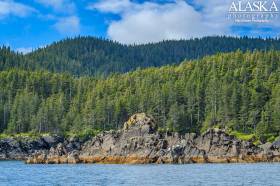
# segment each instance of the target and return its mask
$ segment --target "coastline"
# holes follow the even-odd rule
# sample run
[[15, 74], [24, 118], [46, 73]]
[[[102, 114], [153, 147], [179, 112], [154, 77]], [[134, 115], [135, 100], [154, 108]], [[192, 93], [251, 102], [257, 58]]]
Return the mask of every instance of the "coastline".
[[132, 116], [124, 125], [123, 130], [104, 132], [90, 139], [82, 141], [81, 139], [75, 138], [66, 139], [58, 136], [49, 136], [31, 140], [26, 139], [19, 141], [12, 139], [0, 140], [0, 145], [1, 149], [0, 156], [0, 160], [22, 160], [29, 164], [68, 164], [89, 163], [112, 164], [177, 164], [200, 163], [248, 163], [271, 162], [280, 162], [280, 149], [277, 144], [265, 144], [259, 147], [254, 145], [252, 142], [240, 140], [220, 129], [210, 129], [200, 135], [193, 133], [186, 133], [184, 136], [177, 133], [161, 133], [157, 132], [157, 125], [153, 118], [143, 113]]

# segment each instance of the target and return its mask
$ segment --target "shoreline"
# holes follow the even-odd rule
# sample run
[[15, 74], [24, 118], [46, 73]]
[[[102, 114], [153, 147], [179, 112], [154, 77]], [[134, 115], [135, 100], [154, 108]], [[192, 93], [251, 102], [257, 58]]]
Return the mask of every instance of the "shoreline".
[[255, 146], [252, 142], [240, 140], [220, 129], [210, 129], [200, 135], [193, 133], [187, 133], [183, 135], [176, 133], [164, 134], [157, 132], [157, 126], [153, 118], [143, 113], [132, 116], [124, 125], [123, 130], [104, 132], [90, 139], [84, 141], [77, 138], [72, 138], [66, 139], [59, 136], [47, 136], [32, 140], [28, 139], [24, 139], [20, 142], [13, 139], [0, 140], [0, 160], [22, 160], [29, 164], [79, 164], [83, 163], [120, 164], [178, 164], [201, 163], [241, 163], [280, 162], [280, 147], [278, 141], [273, 144], [268, 143], [260, 146]]
[[280, 161], [258, 161], [252, 162], [248, 161], [230, 162], [204, 162], [186, 163], [181, 164], [175, 163], [166, 163], [162, 164], [154, 163], [113, 163], [104, 163], [100, 162], [96, 163], [83, 162], [75, 163], [26, 163], [26, 160], [13, 159], [9, 159], [3, 160], [5, 159], [0, 159], [0, 162], [23, 162], [23, 164], [30, 165], [140, 165], [146, 166], [144, 165], [153, 165], [157, 166], [162, 165], [213, 165], [229, 165], [233, 164], [233, 165], [252, 164], [279, 164], [280, 162]]
[[128, 156], [128, 157], [117, 156], [97, 157], [83, 157], [79, 158], [74, 161], [65, 156], [53, 157], [47, 160], [42, 159], [38, 158], [34, 158], [30, 160], [24, 161], [28, 164], [119, 164], [134, 165], [153, 164], [157, 165], [162, 164], [168, 164], [172, 165], [179, 164], [225, 164], [248, 163], [280, 163], [280, 156], [270, 157], [265, 156], [261, 157], [256, 156], [252, 156], [247, 156], [242, 158], [238, 157], [192, 157], [187, 161], [182, 161], [174, 162], [170, 159], [161, 160], [160, 158], [156, 159], [151, 159], [143, 157]]

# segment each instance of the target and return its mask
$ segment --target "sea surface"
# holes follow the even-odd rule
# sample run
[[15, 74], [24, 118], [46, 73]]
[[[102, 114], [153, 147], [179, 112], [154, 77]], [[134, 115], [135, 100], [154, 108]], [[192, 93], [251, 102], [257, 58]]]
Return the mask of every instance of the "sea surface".
[[106, 186], [108, 185], [117, 186], [117, 185], [142, 186], [148, 185], [155, 186], [183, 186], [204, 185], [209, 186], [213, 185], [224, 186], [228, 185], [232, 186], [257, 185], [261, 186], [280, 185], [280, 163], [242, 164], [199, 164], [177, 165], [99, 165], [89, 164], [67, 165], [27, 165], [20, 161], [0, 161], [0, 185], [17, 185], [21, 186], [28, 185], [32, 185], [36, 186], [41, 185], [96, 185]]

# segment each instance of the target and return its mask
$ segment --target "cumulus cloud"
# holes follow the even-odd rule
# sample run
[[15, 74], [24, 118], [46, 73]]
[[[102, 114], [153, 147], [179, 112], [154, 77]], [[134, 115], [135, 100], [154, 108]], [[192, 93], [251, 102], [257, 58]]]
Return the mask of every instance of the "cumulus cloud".
[[51, 7], [52, 8], [56, 11], [58, 12], [73, 13], [75, 11], [76, 7], [74, 3], [70, 0], [36, 0], [36, 2], [41, 4], [47, 7]]
[[107, 34], [111, 39], [128, 44], [154, 42], [169, 39], [187, 39], [195, 37], [199, 37], [215, 35], [238, 35], [232, 29], [233, 26], [238, 27], [250, 26], [251, 30], [261, 35], [265, 34], [260, 28], [265, 27], [276, 28], [277, 24], [279, 28], [279, 21], [275, 21], [270, 23], [259, 25], [252, 23], [236, 23], [232, 20], [227, 19], [228, 13], [232, 0], [225, 0], [221, 1], [215, 0], [202, 0], [188, 1], [184, 0], [154, 1], [145, 1], [141, 3], [131, 0], [99, 0], [99, 1], [89, 4], [87, 8], [93, 10], [105, 13], [110, 13], [118, 15], [121, 18], [110, 22], [108, 27]]
[[26, 5], [19, 3], [15, 2], [12, 0], [0, 0], [0, 19], [10, 15], [21, 17], [25, 17], [36, 11], [35, 9]]
[[[120, 14], [121, 19], [110, 23], [107, 34], [112, 39], [126, 44], [154, 42], [160, 41], [166, 39], [182, 39], [196, 37], [200, 37], [208, 35], [217, 35], [224, 34], [229, 32], [229, 28], [225, 20], [224, 20], [222, 25], [221, 22], [225, 17], [227, 9], [224, 9], [224, 4], [222, 3], [215, 7], [216, 9], [210, 12], [210, 7], [205, 7], [200, 11], [195, 10], [195, 8], [183, 0], [179, 0], [166, 3], [160, 3], [150, 2], [138, 3], [127, 0], [104, 0], [89, 5], [88, 8], [97, 10], [102, 12]], [[207, 17], [202, 11], [208, 12]]]
[[59, 18], [57, 22], [54, 26], [61, 34], [66, 35], [74, 35], [79, 33], [80, 31], [80, 21], [78, 17], [76, 16], [71, 16], [67, 17]]

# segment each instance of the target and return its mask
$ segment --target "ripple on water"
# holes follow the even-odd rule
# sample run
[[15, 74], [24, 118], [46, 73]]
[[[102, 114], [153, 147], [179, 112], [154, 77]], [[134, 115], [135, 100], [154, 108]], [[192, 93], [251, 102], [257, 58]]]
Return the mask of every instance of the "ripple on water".
[[232, 185], [236, 186], [240, 185], [258, 185], [263, 186], [276, 185], [280, 185], [280, 178], [279, 174], [280, 170], [280, 163], [242, 164], [199, 164], [177, 165], [96, 165], [90, 164], [68, 165], [27, 165], [19, 161], [2, 161], [0, 164], [1, 171], [0, 176], [0, 185], [21, 185], [19, 186], [28, 185], [80, 185], [99, 185], [104, 186], [110, 185], [114, 186], [121, 185], [128, 185], [139, 186], [148, 185], [155, 186], [159, 185], [161, 186], [165, 185], [169, 186], [198, 185], [217, 186]]

